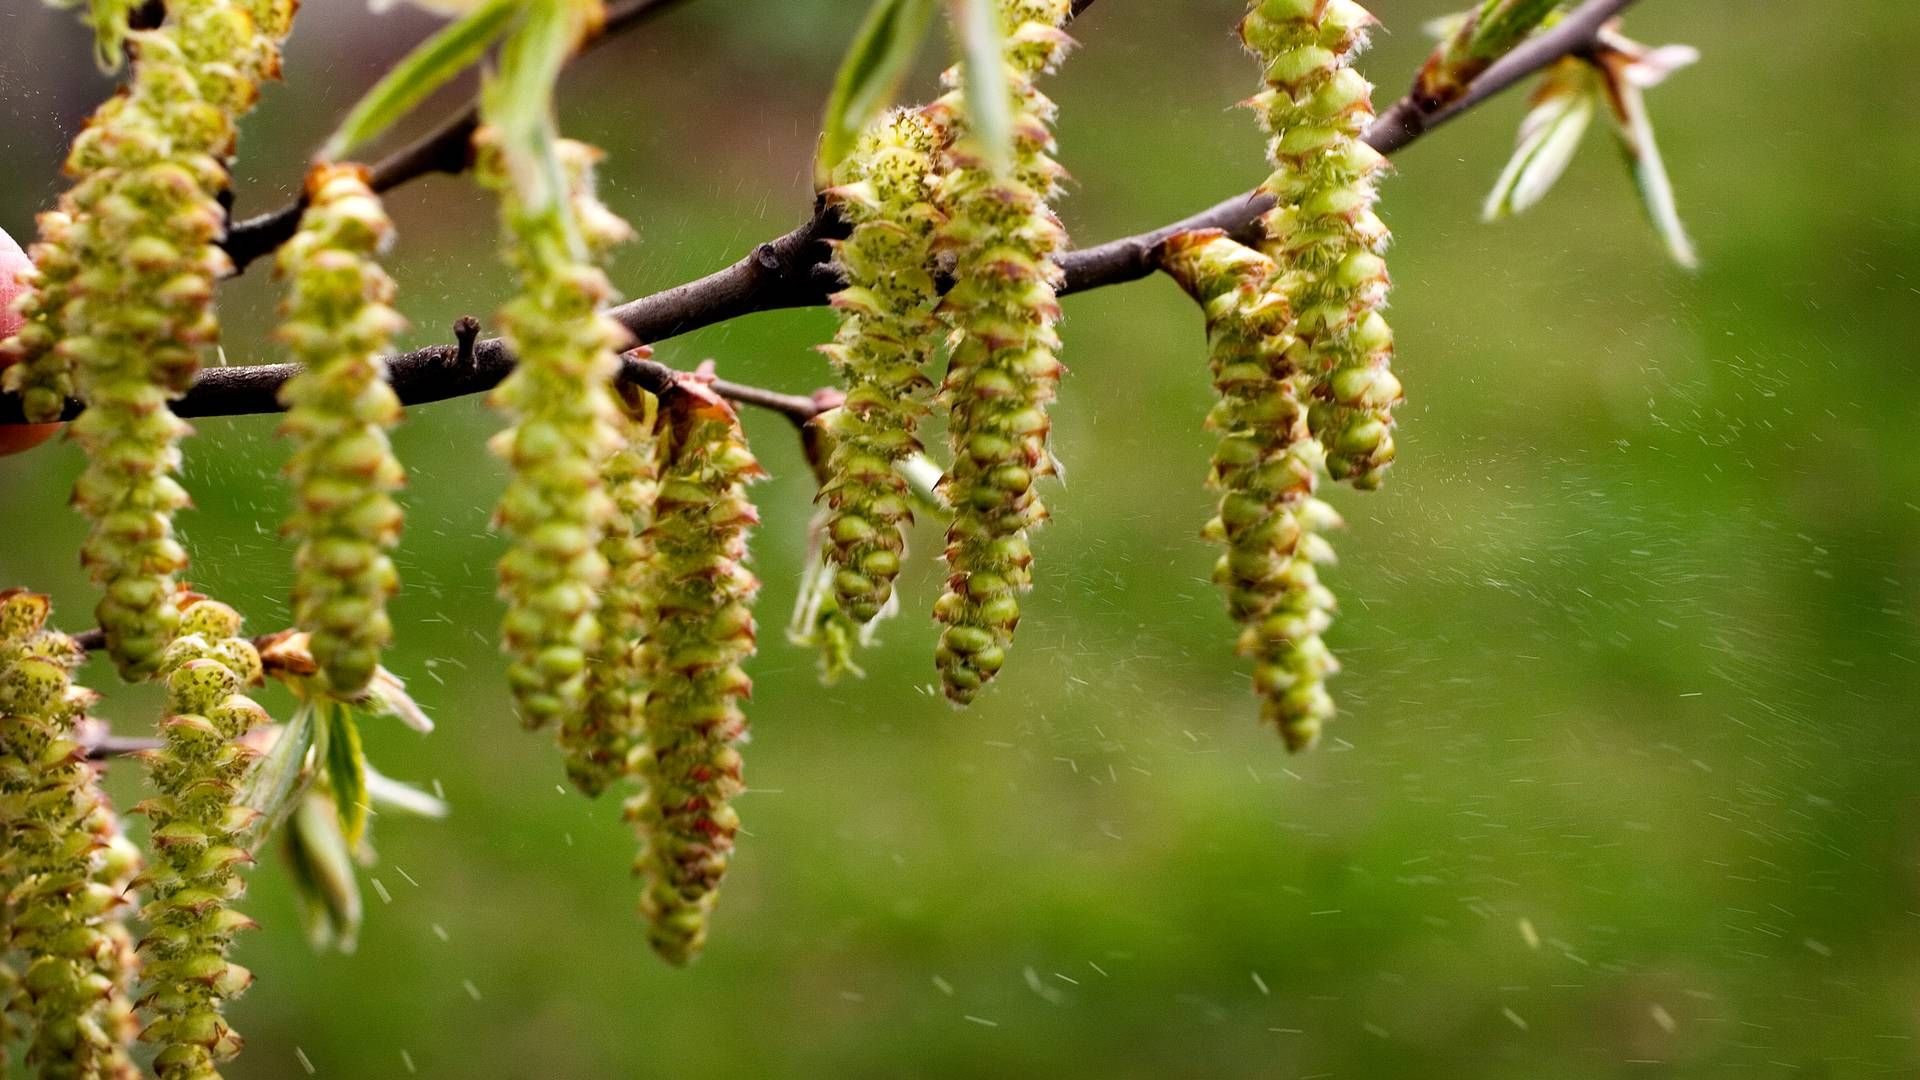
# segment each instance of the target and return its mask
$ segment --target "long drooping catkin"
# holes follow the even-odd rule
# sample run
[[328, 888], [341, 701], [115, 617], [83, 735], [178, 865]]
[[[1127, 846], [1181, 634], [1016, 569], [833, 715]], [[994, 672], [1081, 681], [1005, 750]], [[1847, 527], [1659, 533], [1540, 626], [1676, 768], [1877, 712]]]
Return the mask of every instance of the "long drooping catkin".
[[633, 761], [644, 790], [628, 807], [644, 847], [635, 869], [644, 877], [641, 909], [650, 922], [650, 944], [667, 961], [683, 965], [699, 954], [740, 822], [730, 800], [742, 790], [740, 755], [734, 745], [746, 736], [747, 722], [739, 704], [752, 690], [741, 663], [755, 651], [756, 630], [751, 606], [760, 584], [746, 566], [748, 534], [759, 518], [744, 488], [763, 473], [746, 442], [732, 407], [690, 377], [663, 399], [663, 462], [652, 538], [653, 560], [647, 593], [657, 612], [656, 631], [641, 651], [648, 684], [644, 748]]
[[95, 696], [72, 683], [71, 674], [85, 656], [74, 640], [45, 626], [50, 606], [45, 596], [13, 589], [0, 594], [0, 842], [0, 893], [12, 915], [6, 943], [24, 957], [16, 998], [0, 1007], [19, 1011], [30, 1027], [27, 1062], [40, 1077], [100, 1080], [138, 1077], [127, 1051], [132, 1035], [127, 981], [132, 972], [122, 916], [126, 879], [139, 860], [126, 844], [79, 741], [79, 726]]
[[846, 401], [820, 418], [832, 442], [820, 495], [826, 506], [822, 540], [837, 606], [859, 627], [874, 621], [889, 604], [905, 545], [904, 531], [912, 522], [910, 486], [899, 470], [901, 462], [922, 450], [916, 429], [928, 410], [926, 365], [937, 346], [942, 326], [933, 312], [938, 301], [932, 245], [941, 216], [932, 203], [939, 132], [923, 112], [901, 110], [884, 117], [862, 136], [843, 170], [842, 183], [825, 194], [853, 224], [851, 235], [837, 246], [835, 263], [848, 285], [831, 298], [841, 324], [833, 342], [821, 348], [843, 377]]
[[599, 548], [609, 570], [598, 608], [599, 650], [589, 668], [586, 705], [564, 740], [569, 776], [582, 791], [596, 796], [629, 771], [631, 757], [645, 745], [644, 712], [649, 682], [643, 651], [656, 626], [656, 603], [649, 590], [654, 558], [653, 528], [660, 481], [662, 441], [658, 398], [646, 391], [623, 385], [619, 427], [623, 443], [603, 468], [603, 480], [614, 507]]
[[242, 783], [256, 755], [244, 736], [271, 720], [247, 692], [262, 681], [262, 663], [254, 646], [240, 635], [241, 617], [229, 606], [189, 593], [182, 593], [180, 634], [165, 652], [161, 672], [167, 695], [162, 747], [146, 755], [155, 794], [138, 808], [148, 816], [155, 861], [144, 878], [152, 897], [142, 911], [149, 928], [139, 947], [145, 962], [145, 991], [139, 1002], [149, 1019], [140, 1037], [158, 1048], [153, 1066], [161, 1080], [208, 1080], [219, 1075], [216, 1066], [238, 1053], [242, 1042], [224, 1017], [224, 1004], [251, 985], [252, 972], [226, 959], [235, 934], [255, 924], [231, 905], [246, 889], [239, 870], [251, 862], [245, 833], [258, 815], [238, 802]]
[[590, 183], [597, 152], [583, 144], [562, 140], [554, 151], [570, 188], [540, 205], [526, 202], [503, 155], [483, 141], [480, 176], [501, 193], [509, 260], [520, 276], [520, 292], [501, 311], [501, 325], [520, 362], [491, 398], [514, 422], [491, 443], [510, 468], [510, 480], [495, 515], [512, 545], [499, 567], [501, 593], [508, 607], [501, 635], [510, 660], [508, 678], [525, 724], [535, 729], [578, 715], [586, 699], [588, 662], [598, 648], [597, 598], [608, 569], [599, 547], [615, 508], [600, 477], [603, 463], [620, 445], [618, 409], [610, 389], [624, 332], [603, 314], [614, 289], [592, 260], [629, 234], [625, 225], [597, 202]]
[[1392, 409], [1402, 398], [1401, 385], [1392, 372], [1393, 336], [1382, 314], [1390, 284], [1383, 255], [1391, 236], [1375, 212], [1378, 179], [1387, 161], [1362, 139], [1374, 118], [1371, 86], [1351, 65], [1376, 20], [1354, 0], [1255, 0], [1240, 29], [1244, 42], [1264, 63], [1267, 88], [1252, 101], [1269, 133], [1269, 156], [1275, 171], [1263, 187], [1278, 203], [1265, 217], [1266, 251], [1286, 272], [1282, 288], [1293, 313], [1302, 370], [1312, 377], [1309, 423], [1326, 450], [1330, 475], [1365, 489], [1378, 488], [1395, 454]]
[[1218, 400], [1207, 423], [1221, 438], [1212, 459], [1210, 483], [1222, 492], [1218, 513], [1204, 533], [1225, 547], [1213, 575], [1226, 594], [1230, 614], [1242, 627], [1237, 650], [1255, 662], [1254, 682], [1264, 716], [1296, 751], [1310, 747], [1335, 709], [1323, 683], [1339, 667], [1320, 637], [1331, 621], [1333, 596], [1320, 582], [1314, 564], [1331, 560], [1332, 550], [1321, 535], [1339, 520], [1314, 494], [1324, 468], [1325, 452], [1310, 430], [1303, 395], [1313, 380], [1297, 366], [1291, 314], [1278, 288], [1283, 277], [1270, 259], [1214, 231], [1178, 235], [1163, 246], [1163, 265], [1206, 312], [1210, 360]]
[[1071, 42], [1060, 28], [1071, 14], [1070, 0], [999, 0], [998, 11], [1005, 43], [1003, 71], [1013, 110], [1014, 155], [1010, 170], [999, 172], [985, 160], [969, 126], [969, 103], [957, 88], [930, 109], [950, 133], [949, 170], [941, 181], [935, 201], [946, 216], [938, 241], [955, 253], [954, 284], [940, 310], [957, 335], [940, 397], [948, 409], [952, 463], [940, 486], [954, 514], [947, 536], [948, 587], [933, 611], [945, 627], [935, 656], [947, 697], [957, 704], [968, 704], [1002, 667], [1019, 618], [1018, 594], [1031, 585], [1029, 531], [1047, 519], [1034, 483], [1058, 471], [1050, 448], [1048, 411], [1061, 373], [1055, 292], [1060, 276], [1050, 257], [1065, 246], [1065, 233], [1049, 206], [1064, 172], [1052, 158], [1052, 105], [1033, 80], [1056, 65]]
[[295, 485], [295, 511], [284, 529], [299, 541], [293, 602], [296, 624], [311, 632], [311, 649], [332, 693], [349, 698], [365, 690], [393, 633], [385, 604], [399, 583], [389, 552], [398, 540], [403, 515], [392, 494], [405, 477], [386, 436], [402, 415], [400, 402], [386, 380], [382, 357], [403, 322], [391, 305], [396, 287], [376, 258], [392, 227], [362, 168], [323, 164], [307, 178], [308, 205], [297, 233], [279, 252], [278, 267], [289, 283], [278, 335], [303, 367], [282, 389], [279, 399], [290, 409], [281, 430], [297, 444], [287, 469]]

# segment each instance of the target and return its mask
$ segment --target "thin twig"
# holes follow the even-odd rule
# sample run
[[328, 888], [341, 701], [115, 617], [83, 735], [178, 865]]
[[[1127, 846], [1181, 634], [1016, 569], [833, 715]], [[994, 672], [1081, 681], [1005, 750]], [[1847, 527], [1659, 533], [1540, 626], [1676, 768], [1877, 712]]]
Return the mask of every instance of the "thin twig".
[[[705, 277], [618, 306], [609, 313], [638, 341], [654, 343], [756, 312], [821, 305], [841, 285], [832, 269], [829, 241], [845, 236], [846, 224], [830, 209], [817, 206], [812, 218], [791, 232], [762, 244], [734, 264]], [[1588, 0], [1549, 30], [1528, 41], [1483, 73], [1459, 100], [1429, 114], [1409, 97], [1388, 108], [1368, 132], [1367, 141], [1385, 154], [1401, 151], [1442, 125], [1557, 60], [1591, 47], [1600, 28], [1636, 0]], [[1247, 241], [1258, 237], [1259, 218], [1273, 203], [1258, 191], [1235, 196], [1196, 214], [1150, 232], [1064, 253], [1057, 260], [1066, 275], [1062, 295], [1138, 280], [1158, 270], [1158, 247], [1170, 236], [1189, 229], [1218, 228]], [[500, 339], [475, 341], [469, 355], [454, 345], [441, 345], [389, 358], [387, 371], [403, 404], [416, 405], [484, 392], [498, 384], [514, 366], [512, 353]], [[277, 412], [277, 389], [298, 370], [293, 364], [206, 369], [174, 409], [187, 418]], [[819, 411], [811, 399], [727, 382], [718, 391], [745, 404], [773, 409], [801, 424]], [[0, 394], [0, 424], [23, 423], [16, 396]], [[83, 405], [69, 400], [63, 419], [77, 416]], [[626, 366], [628, 378], [647, 369]]]
[[[436, 173], [459, 174], [470, 165], [472, 137], [479, 124], [477, 106], [471, 106], [445, 119], [431, 130], [371, 167], [371, 185], [376, 192], [385, 192], [417, 178]], [[294, 235], [305, 206], [305, 195], [277, 210], [234, 224], [223, 244], [238, 273], [257, 258], [275, 250]], [[582, 52], [683, 3], [687, 0], [623, 0], [610, 6], [601, 33], [583, 47]]]

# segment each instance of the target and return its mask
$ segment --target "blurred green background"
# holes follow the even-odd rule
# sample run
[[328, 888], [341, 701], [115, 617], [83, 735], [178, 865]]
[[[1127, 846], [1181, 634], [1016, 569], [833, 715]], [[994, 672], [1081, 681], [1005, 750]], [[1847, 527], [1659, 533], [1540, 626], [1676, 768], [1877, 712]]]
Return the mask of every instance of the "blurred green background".
[[[1920, 640], [1920, 464], [1909, 443], [1920, 415], [1920, 133], [1920, 13], [1910, 5], [1648, 0], [1632, 14], [1636, 37], [1697, 44], [1706, 56], [1652, 98], [1681, 201], [1706, 263], [1695, 277], [1667, 267], [1601, 132], [1559, 190], [1519, 223], [1477, 223], [1522, 106], [1510, 96], [1404, 153], [1387, 191], [1402, 375], [1401, 458], [1384, 493], [1332, 495], [1352, 525], [1337, 541], [1341, 718], [1321, 752], [1294, 760], [1258, 725], [1204, 545], [1207, 387], [1198, 314], [1164, 278], [1070, 299], [1057, 440], [1071, 483], [1054, 494], [1020, 643], [999, 688], [963, 715], [930, 690], [935, 533], [922, 529], [905, 606], [858, 682], [819, 689], [810, 655], [783, 642], [812, 488], [781, 420], [747, 420], [771, 471], [755, 553], [766, 584], [742, 842], [704, 961], [673, 972], [644, 949], [617, 803], [563, 792], [557, 755], [509, 714], [495, 649], [490, 508], [502, 478], [481, 442], [500, 423], [475, 399], [416, 409], [397, 437], [412, 474], [394, 667], [440, 722], [426, 739], [388, 724], [368, 733], [375, 762], [388, 774], [442, 786], [455, 811], [444, 823], [382, 818], [367, 929], [355, 956], [310, 954], [281, 867], [264, 862], [245, 905], [264, 926], [239, 951], [261, 977], [233, 1017], [249, 1044], [230, 1077], [1589, 1077], [1920, 1075]], [[811, 143], [835, 60], [865, 6], [852, 0], [707, 0], [602, 49], [567, 77], [565, 126], [607, 148], [606, 197], [640, 229], [614, 275], [634, 295], [719, 267], [806, 212]], [[1106, 0], [1074, 29], [1085, 46], [1051, 84], [1074, 188], [1062, 214], [1083, 243], [1155, 226], [1250, 186], [1264, 174], [1252, 117], [1234, 108], [1257, 77], [1230, 34], [1237, 0]], [[284, 623], [289, 572], [273, 419], [205, 420], [187, 452], [194, 582], [242, 606], [260, 631]], [[238, 205], [250, 213], [286, 199], [308, 153], [359, 91], [432, 23], [310, 1], [285, 74], [247, 126]], [[71, 17], [10, 0], [0, 12], [0, 224], [19, 237], [55, 194], [63, 141], [106, 88]], [[488, 202], [464, 180], [434, 177], [392, 198], [403, 235], [393, 257], [417, 345], [504, 296]], [[0, 580], [50, 590], [69, 627], [85, 626], [93, 595], [74, 563], [83, 523], [64, 506], [79, 452], [65, 443], [0, 463]], [[801, 391], [822, 383], [827, 314], [760, 315], [661, 346], [662, 360]], [[1406, 85], [1446, 0], [1378, 0], [1386, 30], [1364, 64], [1387, 97]], [[267, 361], [274, 286], [263, 265], [224, 294], [228, 362]], [[151, 694], [114, 688], [104, 709], [125, 732], [153, 723]], [[140, 778], [121, 766], [112, 785], [130, 803]]]

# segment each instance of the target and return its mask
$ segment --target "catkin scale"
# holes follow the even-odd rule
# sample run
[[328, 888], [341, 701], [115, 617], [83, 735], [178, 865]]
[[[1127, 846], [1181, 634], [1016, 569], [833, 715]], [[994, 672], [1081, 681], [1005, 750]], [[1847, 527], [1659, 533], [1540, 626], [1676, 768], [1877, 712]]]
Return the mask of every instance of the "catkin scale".
[[1060, 377], [1057, 288], [1061, 274], [1050, 258], [1065, 246], [1065, 233], [1050, 208], [1064, 171], [1050, 156], [1054, 148], [1049, 123], [1055, 109], [1032, 81], [1058, 64], [1070, 42], [1060, 27], [1071, 15], [1069, 0], [1000, 0], [997, 8], [1005, 43], [1003, 68], [1013, 108], [1013, 162], [1003, 175], [990, 167], [969, 139], [966, 96], [957, 88], [928, 109], [948, 133], [947, 164], [935, 197], [944, 217], [937, 245], [954, 253], [954, 284], [938, 310], [954, 331], [949, 368], [939, 394], [948, 411], [952, 462], [940, 486], [953, 514], [947, 535], [948, 584], [933, 613], [945, 627], [935, 653], [945, 695], [956, 704], [968, 704], [1002, 667], [1019, 618], [1018, 594], [1031, 586], [1029, 532], [1048, 518], [1034, 484], [1058, 470], [1048, 442], [1050, 421], [1046, 413]]
[[61, 1080], [127, 1080], [139, 1076], [126, 1051], [133, 1034], [127, 988], [132, 969], [121, 919], [127, 877], [140, 861], [123, 838], [77, 736], [94, 695], [71, 682], [71, 674], [85, 656], [73, 639], [45, 627], [49, 607], [46, 596], [10, 589], [0, 593], [0, 840], [0, 883], [9, 915], [5, 943], [25, 957], [11, 1004], [31, 1026], [26, 1060], [39, 1076]]
[[246, 691], [262, 682], [263, 666], [253, 643], [240, 636], [241, 616], [225, 605], [184, 591], [179, 597], [180, 633], [165, 652], [159, 675], [166, 688], [167, 717], [161, 726], [162, 747], [144, 754], [155, 795], [136, 808], [148, 817], [154, 862], [139, 880], [152, 894], [142, 913], [149, 928], [139, 943], [146, 986], [138, 1004], [148, 1018], [140, 1038], [157, 1046], [153, 1067], [160, 1080], [209, 1080], [218, 1076], [217, 1065], [238, 1053], [242, 1041], [222, 1015], [223, 1005], [251, 985], [252, 973], [226, 958], [234, 935], [255, 924], [230, 906], [245, 890], [239, 871], [252, 862], [246, 834], [258, 815], [238, 802], [241, 785], [258, 752], [246, 742], [247, 734], [271, 720]]
[[1275, 725], [1292, 751], [1310, 748], [1335, 710], [1324, 683], [1339, 667], [1320, 636], [1332, 621], [1333, 596], [1318, 579], [1316, 564], [1331, 561], [1333, 551], [1322, 535], [1340, 522], [1329, 506], [1314, 497], [1328, 455], [1310, 429], [1305, 395], [1313, 379], [1299, 369], [1293, 318], [1279, 287], [1284, 277], [1272, 260], [1214, 230], [1179, 234], [1162, 247], [1162, 265], [1194, 298], [1206, 313], [1210, 361], [1217, 398], [1207, 423], [1220, 437], [1212, 459], [1210, 484], [1222, 492], [1218, 512], [1203, 533], [1224, 547], [1213, 576], [1225, 593], [1230, 616], [1242, 627], [1236, 649], [1254, 661], [1254, 685], [1266, 721]]
[[596, 150], [564, 139], [556, 146], [569, 191], [537, 208], [523, 201], [502, 153], [485, 130], [478, 139], [480, 176], [501, 193], [509, 262], [519, 274], [521, 290], [501, 311], [500, 323], [519, 360], [512, 374], [495, 392], [491, 401], [515, 421], [491, 443], [510, 468], [509, 484], [495, 515], [511, 546], [499, 566], [500, 589], [508, 609], [502, 628], [503, 645], [509, 656], [508, 681], [527, 727], [540, 728], [578, 714], [586, 701], [589, 663], [599, 648], [598, 594], [608, 570], [599, 546], [615, 508], [602, 483], [601, 466], [620, 445], [618, 409], [610, 389], [624, 332], [603, 314], [614, 290], [602, 271], [588, 260], [628, 236], [627, 226], [598, 202], [591, 187]]
[[1309, 423], [1326, 450], [1329, 474], [1365, 490], [1379, 487], [1395, 455], [1393, 408], [1402, 398], [1401, 386], [1391, 369], [1393, 338], [1383, 315], [1389, 283], [1384, 254], [1391, 236], [1375, 212], [1378, 179], [1387, 161], [1362, 138], [1374, 120], [1371, 85], [1352, 67], [1353, 58], [1366, 46], [1374, 18], [1354, 0], [1255, 0], [1240, 27], [1243, 42], [1264, 64], [1267, 89], [1250, 100], [1270, 136], [1267, 150], [1275, 171], [1262, 188], [1277, 200], [1263, 220], [1267, 239], [1261, 247], [1286, 271], [1281, 287], [1294, 314], [1300, 369], [1311, 377]]
[[700, 952], [740, 823], [730, 800], [743, 789], [737, 743], [745, 739], [748, 723], [739, 703], [751, 693], [751, 681], [740, 666], [755, 650], [756, 629], [751, 606], [760, 584], [746, 567], [748, 534], [759, 518], [744, 488], [764, 474], [747, 445], [733, 409], [694, 377], [687, 377], [664, 397], [663, 463], [653, 524], [648, 534], [653, 550], [647, 593], [657, 613], [655, 632], [641, 650], [649, 688], [645, 706], [645, 744], [634, 749], [632, 765], [643, 789], [627, 809], [643, 844], [635, 870], [644, 878], [640, 909], [649, 922], [649, 944], [669, 963], [687, 964]]
[[842, 171], [842, 183], [824, 194], [853, 225], [849, 237], [835, 245], [835, 265], [847, 285], [830, 299], [840, 321], [834, 341], [819, 350], [831, 360], [846, 386], [845, 402], [818, 418], [831, 442], [820, 497], [826, 507], [821, 536], [837, 607], [858, 627], [873, 622], [888, 606], [905, 548], [904, 530], [913, 523], [908, 481], [899, 473], [900, 462], [923, 449], [916, 429], [928, 410], [925, 393], [932, 386], [924, 371], [940, 336], [932, 244], [941, 216], [932, 201], [940, 133], [924, 113], [900, 109], [878, 120], [860, 139]]
[[283, 530], [299, 541], [293, 603], [296, 624], [311, 632], [311, 650], [333, 694], [350, 698], [366, 688], [393, 633], [385, 602], [397, 588], [397, 574], [389, 553], [397, 541], [403, 517], [392, 495], [405, 476], [389, 445], [387, 431], [398, 422], [403, 409], [386, 379], [381, 357], [404, 322], [391, 305], [396, 287], [375, 258], [390, 236], [392, 226], [360, 167], [321, 164], [308, 176], [308, 203], [298, 231], [278, 253], [278, 267], [289, 283], [277, 335], [303, 367], [283, 388], [279, 398], [289, 411], [281, 429], [297, 446], [287, 467], [295, 488], [295, 510]]
[[43, 215], [34, 293], [20, 310], [28, 325], [9, 348], [17, 363], [8, 377], [32, 419], [50, 418], [70, 386], [89, 406], [71, 430], [87, 452], [88, 466], [76, 483], [73, 502], [93, 521], [81, 561], [105, 593], [95, 611], [115, 662], [129, 678], [150, 675], [177, 626], [173, 578], [186, 564], [186, 554], [173, 535], [173, 516], [188, 500], [177, 480], [180, 441], [189, 429], [170, 412], [168, 401], [184, 393], [219, 328], [212, 309], [213, 283], [232, 269], [218, 242], [225, 228], [226, 159], [232, 152], [239, 118], [256, 101], [258, 82], [278, 76], [278, 42], [291, 26], [293, 0], [172, 0], [161, 27], [128, 35], [136, 57], [129, 87], [100, 107], [71, 148], [66, 171], [76, 179], [53, 214]]

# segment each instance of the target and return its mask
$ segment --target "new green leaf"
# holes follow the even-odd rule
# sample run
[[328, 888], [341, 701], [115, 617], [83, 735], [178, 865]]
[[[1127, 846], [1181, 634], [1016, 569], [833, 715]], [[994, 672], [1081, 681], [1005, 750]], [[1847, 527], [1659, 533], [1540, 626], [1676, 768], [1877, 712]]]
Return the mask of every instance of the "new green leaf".
[[379, 135], [437, 89], [474, 64], [511, 25], [522, 9], [521, 0], [491, 0], [439, 31], [406, 56], [362, 98], [322, 150], [323, 159], [339, 160], [358, 146]]
[[931, 24], [935, 6], [934, 0], [876, 0], [840, 67], [826, 111], [822, 139], [816, 163], [815, 186], [822, 189], [832, 186], [834, 172], [851, 152], [859, 134], [890, 105]]
[[1004, 70], [1002, 34], [993, 0], [950, 0], [950, 16], [962, 55], [962, 86], [966, 102], [968, 130], [975, 150], [995, 172], [1004, 172], [1012, 162], [1012, 104]]

